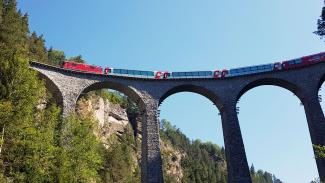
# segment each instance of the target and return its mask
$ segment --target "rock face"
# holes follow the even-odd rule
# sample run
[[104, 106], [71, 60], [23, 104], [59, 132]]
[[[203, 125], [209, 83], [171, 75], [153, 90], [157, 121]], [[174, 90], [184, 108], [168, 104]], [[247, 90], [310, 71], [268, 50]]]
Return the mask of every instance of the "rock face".
[[172, 144], [167, 141], [161, 141], [161, 147], [163, 155], [164, 168], [169, 176], [174, 177], [177, 182], [181, 182], [184, 175], [183, 176], [183, 171], [181, 165], [181, 159], [187, 155], [175, 148]]
[[124, 110], [120, 105], [111, 103], [106, 99], [105, 101], [103, 98], [96, 96], [88, 96], [87, 99], [82, 99], [78, 102], [78, 106], [77, 111], [80, 113], [84, 113], [91, 114], [98, 122], [98, 129], [94, 132], [107, 149], [109, 146], [109, 142], [107, 139], [113, 134], [122, 134], [129, 123], [128, 116], [125, 108]]
[[[137, 141], [141, 146], [141, 117], [128, 114], [127, 110], [123, 108], [118, 104], [114, 104], [106, 99], [101, 98], [97, 95], [89, 95], [83, 98], [78, 102], [77, 111], [79, 113], [92, 115], [98, 122], [98, 128], [94, 132], [95, 134], [102, 143], [107, 150], [111, 147], [112, 143], [109, 139], [113, 135], [121, 136], [126, 134], [133, 135], [128, 132], [127, 129], [130, 129], [130, 123], [135, 131], [134, 136], [136, 136]], [[162, 154], [164, 173], [171, 177], [174, 177], [176, 182], [181, 182], [184, 176], [184, 172], [181, 163], [182, 158], [186, 157], [186, 152], [177, 148], [168, 140], [160, 140], [160, 146]], [[132, 158], [135, 166], [131, 169], [134, 170], [136, 166], [140, 163], [141, 157], [141, 152], [136, 152], [134, 151], [132, 155]], [[217, 159], [214, 161], [220, 161], [220, 164], [224, 164], [223, 167], [226, 167], [224, 160]], [[138, 148], [139, 151], [142, 148]], [[139, 125], [134, 125], [136, 123]]]

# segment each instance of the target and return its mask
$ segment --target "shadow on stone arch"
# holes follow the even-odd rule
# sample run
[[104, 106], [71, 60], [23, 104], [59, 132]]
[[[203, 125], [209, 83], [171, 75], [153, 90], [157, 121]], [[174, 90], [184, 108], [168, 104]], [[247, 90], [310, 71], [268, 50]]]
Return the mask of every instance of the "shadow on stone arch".
[[174, 94], [182, 92], [189, 92], [196, 93], [203, 96], [207, 98], [220, 110], [222, 108], [222, 104], [218, 96], [210, 90], [201, 86], [193, 85], [179, 85], [169, 90], [164, 94], [162, 96], [159, 101], [159, 107], [165, 99]]
[[261, 86], [266, 85], [270, 85], [280, 87], [290, 91], [291, 92], [298, 97], [301, 102], [302, 102], [302, 95], [300, 90], [297, 85], [285, 80], [277, 78], [264, 78], [262, 79], [258, 79], [253, 81], [249, 83], [245, 86], [243, 88], [239, 93], [237, 97], [237, 101], [247, 92], [252, 89]]
[[76, 100], [78, 100], [87, 93], [91, 91], [93, 91], [101, 89], [110, 89], [115, 90], [122, 93], [128, 97], [137, 104], [141, 111], [144, 110], [145, 110], [145, 105], [139, 94], [135, 89], [129, 87], [122, 84], [109, 81], [104, 81], [102, 82], [98, 82], [91, 85], [83, 89], [83, 90]]
[[45, 81], [45, 86], [51, 93], [53, 98], [58, 106], [63, 107], [63, 97], [62, 93], [58, 87], [52, 80], [42, 73], [37, 71], [35, 72], [37, 73], [39, 78]]
[[323, 74], [323, 75], [320, 79], [318, 83], [318, 89], [317, 87], [318, 91], [324, 83], [325, 79], [325, 74]]
[[[89, 92], [102, 89], [109, 89], [117, 91], [121, 93], [130, 99], [130, 101], [134, 102], [135, 103], [139, 110], [139, 114], [140, 116], [145, 113], [146, 108], [145, 104], [140, 95], [142, 95], [132, 88], [119, 83], [108, 81], [104, 81], [102, 82], [98, 82], [84, 88], [80, 94], [77, 98], [77, 101], [84, 96]], [[137, 136], [138, 132], [138, 127], [141, 127], [141, 124], [138, 124], [137, 117], [139, 116], [130, 115], [128, 112], [127, 114], [130, 122], [134, 131], [134, 135]], [[142, 121], [144, 120], [143, 118]]]

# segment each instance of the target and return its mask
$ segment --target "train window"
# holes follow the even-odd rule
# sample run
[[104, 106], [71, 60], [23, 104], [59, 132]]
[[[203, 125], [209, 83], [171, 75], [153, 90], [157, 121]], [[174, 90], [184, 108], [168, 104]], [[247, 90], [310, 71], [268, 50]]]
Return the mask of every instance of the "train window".
[[132, 70], [128, 70], [128, 74], [130, 75], [134, 75], [134, 71]]
[[140, 75], [140, 71], [135, 70], [134, 73], [136, 75]]
[[185, 72], [185, 75], [188, 76], [193, 76], [192, 73], [193, 72]]
[[230, 72], [230, 74], [232, 74], [236, 73], [236, 69], [232, 69], [228, 72]]
[[252, 66], [254, 67], [250, 67], [251, 72], [252, 71], [256, 71], [257, 70], [257, 66]]
[[244, 72], [246, 72], [250, 71], [250, 68], [249, 67], [245, 67], [244, 69], [243, 67]]
[[199, 76], [198, 72], [192, 72], [193, 76]]
[[[315, 60], [319, 60], [320, 59], [320, 55], [316, 55], [312, 57], [314, 61]], [[299, 58], [299, 60], [300, 60], [300, 59]]]
[[270, 69], [271, 67], [270, 63], [269, 65], [264, 65], [264, 69]]
[[206, 75], [204, 71], [200, 71], [199, 74], [199, 76], [205, 76]]
[[292, 60], [287, 63], [290, 65], [294, 65], [294, 60], [293, 62]]
[[302, 62], [301, 59], [296, 59], [295, 62], [295, 64], [300, 64]]
[[211, 76], [212, 75], [212, 71], [207, 71], [206, 74], [207, 76]]
[[263, 65], [259, 65], [261, 66], [258, 66], [258, 70], [263, 70], [264, 69]]
[[175, 77], [179, 76], [178, 75], [178, 73], [176, 72], [172, 72], [172, 76]]
[[154, 76], [154, 72], [150, 71], [148, 73], [149, 76]]
[[121, 74], [127, 74], [127, 70], [123, 69], [121, 69]]

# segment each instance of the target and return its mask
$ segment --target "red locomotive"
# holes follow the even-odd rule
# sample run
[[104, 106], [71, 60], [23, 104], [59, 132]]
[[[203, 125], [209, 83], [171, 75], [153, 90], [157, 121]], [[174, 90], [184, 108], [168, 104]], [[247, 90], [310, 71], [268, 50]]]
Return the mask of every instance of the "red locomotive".
[[74, 62], [70, 61], [65, 61], [64, 63], [63, 61], [62, 68], [67, 69], [80, 71], [92, 73], [102, 74], [103, 72], [102, 68], [99, 66], [95, 66], [87, 64]]

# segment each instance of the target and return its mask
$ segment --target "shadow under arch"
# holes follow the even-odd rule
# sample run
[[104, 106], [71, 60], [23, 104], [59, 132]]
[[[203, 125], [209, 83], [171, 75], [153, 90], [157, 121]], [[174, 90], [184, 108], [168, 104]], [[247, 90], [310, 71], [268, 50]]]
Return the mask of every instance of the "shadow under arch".
[[51, 93], [53, 98], [58, 106], [63, 107], [63, 96], [61, 91], [57, 85], [49, 78], [44, 74], [43, 73], [36, 70], [35, 71], [40, 79], [44, 80], [45, 82], [45, 86]]
[[108, 89], [112, 89], [122, 93], [131, 99], [131, 101], [135, 102], [138, 106], [141, 112], [145, 110], [145, 104], [141, 97], [140, 96], [135, 90], [130, 87], [126, 86], [122, 84], [109, 81], [104, 81], [102, 82], [97, 82], [91, 85], [84, 88], [77, 98], [78, 101], [82, 96], [88, 92], [92, 91], [106, 88]]
[[160, 106], [165, 99], [174, 94], [182, 92], [189, 92], [196, 93], [200, 95], [209, 99], [217, 108], [218, 108], [219, 112], [222, 107], [222, 104], [218, 96], [210, 90], [201, 86], [193, 85], [179, 85], [169, 90], [165, 93], [162, 96], [159, 101], [159, 105], [157, 106]]
[[277, 78], [265, 78], [261, 79], [258, 79], [251, 82], [246, 85], [239, 93], [236, 99], [237, 102], [244, 94], [250, 90], [260, 86], [267, 85], [275, 86], [283, 88], [291, 92], [298, 97], [301, 102], [302, 102], [303, 97], [300, 90], [297, 85], [294, 84], [286, 80], [281, 79]]
[[324, 84], [325, 80], [325, 72], [322, 77], [320, 79], [318, 83], [317, 91], [318, 89], [318, 92], [323, 84]]

